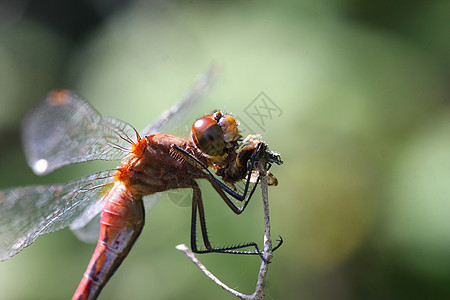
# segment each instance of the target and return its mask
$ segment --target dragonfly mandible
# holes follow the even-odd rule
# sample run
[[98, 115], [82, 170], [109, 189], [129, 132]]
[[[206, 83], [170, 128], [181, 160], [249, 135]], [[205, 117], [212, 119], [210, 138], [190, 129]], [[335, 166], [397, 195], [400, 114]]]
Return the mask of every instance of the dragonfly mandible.
[[[243, 139], [238, 130], [238, 124], [233, 117], [219, 111], [203, 116], [194, 122], [189, 138], [185, 139], [167, 134], [156, 133], [171, 119], [191, 105], [201, 96], [210, 78], [206, 77], [196, 83], [194, 88], [183, 101], [162, 115], [159, 120], [140, 134], [128, 123], [109, 117], [102, 116], [84, 99], [73, 91], [65, 90], [52, 91], [26, 116], [23, 135], [24, 147], [28, 162], [35, 173], [42, 175], [69, 164], [94, 160], [124, 160], [117, 169], [102, 171], [65, 184], [45, 186], [30, 186], [0, 191], [0, 260], [6, 260], [34, 242], [38, 236], [70, 226], [79, 235], [94, 222], [100, 223], [97, 245], [86, 271], [72, 299], [96, 299], [102, 289], [129, 252], [143, 228], [145, 216], [143, 197], [149, 195], [173, 189], [186, 188], [192, 189], [191, 249], [198, 254], [211, 252], [259, 255], [264, 259], [256, 243], [252, 242], [228, 247], [213, 247], [208, 238], [201, 190], [195, 180], [206, 179], [230, 208], [238, 215], [243, 212], [254, 192], [259, 180], [255, 167], [255, 162], [262, 159], [269, 165], [282, 163], [278, 153], [270, 151], [259, 135], [250, 135]], [[200, 224], [204, 248], [198, 248], [196, 239], [197, 217]], [[276, 179], [270, 172], [271, 184], [276, 185]], [[232, 198], [242, 202], [240, 206], [233, 203]], [[255, 250], [243, 250], [251, 246]]]

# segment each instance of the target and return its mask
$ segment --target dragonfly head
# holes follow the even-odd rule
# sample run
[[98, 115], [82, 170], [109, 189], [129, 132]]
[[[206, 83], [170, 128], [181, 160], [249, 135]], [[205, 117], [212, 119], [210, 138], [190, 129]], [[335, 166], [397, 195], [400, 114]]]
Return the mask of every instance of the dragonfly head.
[[221, 154], [225, 146], [225, 142], [223, 134], [220, 127], [214, 118], [212, 118], [212, 115], [208, 115], [201, 118], [197, 119], [194, 123], [192, 127], [192, 137], [195, 144], [201, 151], [210, 156], [216, 156]]
[[225, 149], [234, 146], [233, 143], [238, 141], [241, 137], [237, 128], [237, 121], [230, 115], [223, 115], [223, 113], [219, 111], [209, 115], [205, 115], [205, 116], [196, 120], [192, 127], [192, 138], [195, 144], [201, 151], [209, 156], [219, 156], [223, 154]]

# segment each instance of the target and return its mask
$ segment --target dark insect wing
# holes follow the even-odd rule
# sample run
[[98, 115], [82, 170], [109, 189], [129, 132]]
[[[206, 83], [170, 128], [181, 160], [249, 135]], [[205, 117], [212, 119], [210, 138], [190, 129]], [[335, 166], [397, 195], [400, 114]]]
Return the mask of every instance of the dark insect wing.
[[125, 122], [113, 118], [101, 116], [87, 101], [73, 91], [63, 90], [56, 90], [47, 94], [45, 98], [25, 117], [23, 124], [23, 143], [28, 162], [35, 173], [41, 175], [46, 174], [62, 166], [74, 163], [95, 160], [118, 160], [128, 154], [132, 143], [136, 142], [136, 132], [132, 126]]
[[107, 170], [62, 185], [42, 186], [32, 186], [5, 190], [0, 192], [0, 261], [5, 260], [14, 255], [35, 241], [38, 236], [59, 230], [70, 225], [97, 201], [102, 201], [113, 185], [115, 170]]

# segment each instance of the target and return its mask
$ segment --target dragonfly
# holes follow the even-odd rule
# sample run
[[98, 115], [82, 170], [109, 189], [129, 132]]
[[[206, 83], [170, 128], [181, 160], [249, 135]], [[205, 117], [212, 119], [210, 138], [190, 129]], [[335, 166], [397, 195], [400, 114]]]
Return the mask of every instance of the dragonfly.
[[[200, 79], [184, 99], [166, 112], [154, 123], [146, 128], [139, 134], [130, 124], [114, 118], [101, 115], [81, 96], [71, 90], [55, 90], [48, 93], [24, 119], [23, 142], [28, 163], [36, 174], [44, 175], [66, 165], [93, 160], [122, 160], [122, 164], [115, 169], [102, 171], [64, 184], [19, 187], [0, 191], [0, 261], [10, 258], [34, 242], [38, 236], [69, 227], [81, 238], [92, 239], [92, 231], [96, 229], [97, 244], [88, 266], [72, 299], [96, 299], [103, 288], [128, 254], [143, 228], [145, 217], [144, 197], [173, 189], [192, 189], [191, 249], [196, 253], [225, 253], [258, 255], [265, 260], [256, 243], [252, 242], [223, 247], [212, 247], [207, 233], [202, 195], [197, 180], [206, 179], [234, 213], [240, 214], [245, 210], [260, 180], [254, 163], [263, 161], [268, 170], [273, 163], [283, 164], [279, 154], [270, 150], [259, 135], [249, 134], [245, 139], [239, 134], [238, 123], [233, 116], [219, 111], [204, 116], [194, 121], [188, 139], [158, 132], [179, 115], [183, 115], [203, 95], [210, 84], [212, 75], [208, 74]], [[199, 222], [204, 247], [197, 246], [197, 218]], [[268, 171], [269, 185], [277, 185], [276, 177]], [[283, 243], [281, 238], [274, 250]]]

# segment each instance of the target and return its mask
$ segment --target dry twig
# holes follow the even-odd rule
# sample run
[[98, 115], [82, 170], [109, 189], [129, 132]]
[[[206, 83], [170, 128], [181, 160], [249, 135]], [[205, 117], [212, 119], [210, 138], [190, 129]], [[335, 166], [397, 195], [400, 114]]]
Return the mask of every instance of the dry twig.
[[[254, 294], [249, 295], [241, 293], [229, 287], [221, 281], [213, 274], [199, 261], [191, 250], [185, 244], [180, 244], [175, 248], [185, 253], [186, 256], [204, 272], [204, 274], [221, 287], [232, 294], [241, 299], [250, 300], [263, 299], [265, 298], [264, 287], [269, 263], [261, 261], [260, 271], [259, 272]], [[268, 262], [272, 257], [272, 242], [270, 232], [269, 203], [268, 205], [268, 189], [266, 172], [265, 167], [265, 163], [257, 160], [256, 166], [260, 174], [261, 186], [264, 210], [265, 227], [263, 256]]]

